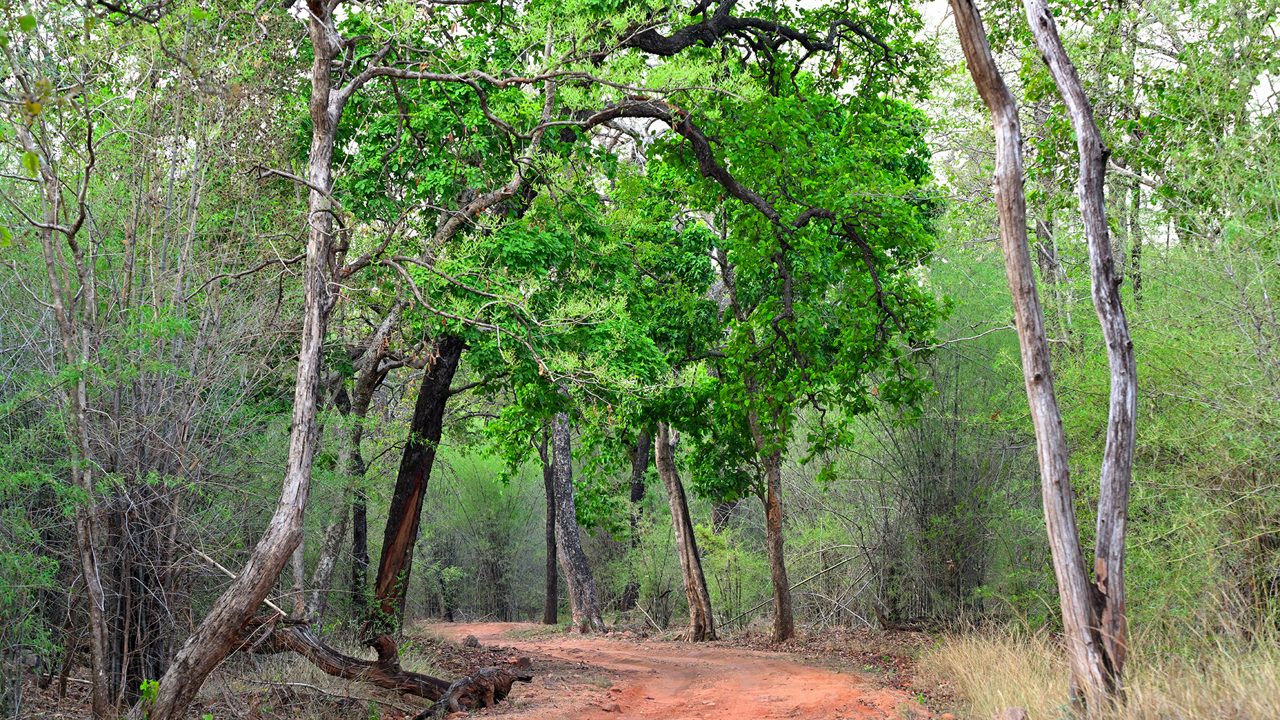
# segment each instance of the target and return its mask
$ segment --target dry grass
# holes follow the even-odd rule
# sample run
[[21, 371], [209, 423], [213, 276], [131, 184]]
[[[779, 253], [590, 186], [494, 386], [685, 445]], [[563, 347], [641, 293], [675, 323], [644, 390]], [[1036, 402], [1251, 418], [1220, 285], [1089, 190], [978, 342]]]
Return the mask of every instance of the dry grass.
[[[1144, 650], [1144, 643], [1136, 642], [1127, 670], [1125, 706], [1107, 714], [1107, 720], [1272, 720], [1280, 717], [1280, 645], [1271, 638], [1250, 643], [1232, 640], [1181, 656]], [[1045, 634], [1029, 635], [989, 628], [948, 638], [922, 656], [921, 669], [930, 681], [953, 688], [974, 720], [985, 720], [1011, 705], [1025, 708], [1034, 720], [1050, 720], [1073, 717], [1067, 696], [1067, 669], [1057, 642]]]

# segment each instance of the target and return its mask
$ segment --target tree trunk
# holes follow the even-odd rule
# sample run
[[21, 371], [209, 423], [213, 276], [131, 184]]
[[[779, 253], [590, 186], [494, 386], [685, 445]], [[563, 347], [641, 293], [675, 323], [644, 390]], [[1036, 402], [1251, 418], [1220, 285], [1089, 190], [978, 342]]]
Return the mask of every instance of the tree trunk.
[[331, 63], [338, 49], [328, 4], [310, 1], [309, 32], [314, 52], [310, 106], [313, 131], [309, 155], [308, 182], [309, 229], [304, 276], [304, 310], [287, 466], [280, 499], [268, 525], [241, 572], [220, 597], [174, 659], [161, 680], [158, 694], [150, 708], [134, 705], [130, 716], [155, 720], [179, 720], [209, 674], [233, 649], [239, 629], [249, 620], [275, 584], [301, 536], [317, 439], [316, 408], [323, 355], [323, 339], [329, 313], [333, 305], [329, 284], [334, 262], [331, 155], [342, 102], [332, 95]]
[[546, 553], [545, 576], [545, 592], [543, 624], [552, 625], [558, 623], [558, 583], [556, 537], [556, 494], [553, 462], [549, 456], [547, 433], [544, 429], [539, 451], [543, 469], [543, 476], [546, 504], [545, 535]]
[[690, 617], [689, 642], [697, 642], [716, 639], [710, 596], [701, 565], [694, 528], [689, 512], [686, 495], [674, 462], [675, 439], [668, 425], [659, 422], [655, 447], [655, 465], [667, 492]]
[[766, 494], [764, 499], [766, 540], [766, 547], [773, 588], [773, 619], [772, 642], [782, 642], [794, 636], [794, 621], [790, 588], [785, 562], [782, 522], [783, 518], [781, 502], [781, 451], [774, 451], [763, 458], [766, 477]]
[[1037, 45], [1066, 104], [1077, 139], [1079, 158], [1079, 183], [1077, 188], [1090, 260], [1092, 296], [1105, 341], [1110, 369], [1110, 397], [1106, 442], [1100, 475], [1091, 605], [1094, 611], [1090, 629], [1103, 654], [1103, 688], [1082, 685], [1078, 688], [1088, 708], [1102, 709], [1102, 694], [1119, 695], [1126, 652], [1127, 633], [1123, 571], [1128, 504], [1136, 430], [1137, 395], [1136, 360], [1119, 289], [1107, 223], [1104, 190], [1108, 154], [1093, 116], [1092, 108], [1062, 42], [1045, 0], [1025, 0], [1026, 13]]
[[577, 522], [572, 475], [572, 460], [570, 444], [570, 426], [567, 414], [559, 413], [554, 417], [552, 433], [553, 477], [556, 504], [555, 513], [558, 558], [567, 582], [573, 625], [581, 633], [606, 632], [599, 607], [595, 581], [586, 556], [581, 546], [580, 529]]
[[351, 597], [351, 618], [363, 621], [367, 616], [367, 575], [370, 562], [368, 547], [367, 524], [367, 494], [363, 488], [357, 486], [351, 508], [352, 538]]
[[1094, 591], [1086, 575], [1074, 510], [1074, 495], [1070, 481], [1067, 446], [1054, 390], [1049, 349], [1028, 248], [1020, 130], [1016, 102], [996, 67], [979, 13], [971, 0], [951, 0], [956, 26], [972, 78], [991, 114], [996, 140], [995, 193], [1006, 272], [1013, 301], [1028, 400], [1035, 429], [1045, 518], [1058, 588], [1073, 688], [1077, 689], [1090, 712], [1099, 714], [1108, 705], [1115, 679], [1101, 638], [1094, 631]]
[[[346, 504], [351, 501], [351, 515], [355, 514], [355, 502], [351, 499], [360, 492], [360, 485], [366, 470], [361, 452], [364, 423], [374, 394], [388, 373], [381, 365], [385, 355], [386, 339], [399, 317], [402, 306], [398, 302], [389, 312], [369, 339], [366, 348], [357, 361], [353, 391], [349, 396], [341, 380], [334, 399], [334, 404], [347, 421], [347, 439], [340, 447], [337, 465], [347, 478], [340, 508], [326, 530], [321, 552], [312, 576], [312, 594], [308, 609], [310, 620], [318, 625], [322, 622], [327, 606], [332, 577], [346, 529], [349, 514]], [[363, 566], [367, 567], [367, 543], [363, 535], [360, 539], [365, 554]], [[355, 548], [354, 536], [364, 532], [364, 525], [353, 531], [353, 556]], [[353, 575], [356, 571], [357, 560], [353, 560]], [[363, 573], [358, 586], [363, 589]]]
[[417, 539], [422, 505], [443, 429], [443, 420], [451, 382], [458, 367], [465, 344], [460, 337], [444, 336], [438, 339], [435, 349], [437, 355], [423, 376], [388, 513], [381, 556], [375, 584], [375, 595], [378, 603], [372, 623], [375, 634], [387, 633], [398, 624], [411, 569], [413, 547]]
[[[256, 651], [269, 653], [290, 651], [298, 653], [329, 675], [353, 681], [370, 683], [375, 686], [436, 701], [448, 690], [450, 683], [435, 677], [405, 670], [400, 666], [397, 645], [388, 636], [379, 636], [365, 643], [376, 651], [378, 658], [373, 661], [348, 656], [331, 647], [304, 625], [290, 625], [276, 628], [256, 647]], [[267, 621], [251, 621], [238, 639], [238, 646], [251, 646]]]
[[[644, 477], [650, 461], [650, 448], [652, 440], [647, 430], [641, 430], [637, 435], [636, 443], [632, 451], [632, 467], [630, 483], [630, 502], [629, 513], [630, 535], [630, 548], [634, 555], [640, 544], [640, 522], [643, 510], [642, 504], [645, 493]], [[635, 607], [639, 594], [639, 580], [635, 577], [634, 557], [628, 564], [629, 578], [619, 601], [619, 609], [623, 611], [631, 610]]]
[[[764, 468], [766, 484], [763, 500], [765, 515], [766, 547], [773, 589], [773, 619], [772, 642], [782, 642], [794, 636], [794, 620], [789, 582], [785, 562], [783, 535], [783, 515], [781, 503], [781, 469], [782, 453], [781, 449], [773, 447], [757, 410], [753, 409], [748, 411], [748, 423], [758, 455]], [[749, 378], [746, 386], [751, 395], [758, 395], [758, 385]]]

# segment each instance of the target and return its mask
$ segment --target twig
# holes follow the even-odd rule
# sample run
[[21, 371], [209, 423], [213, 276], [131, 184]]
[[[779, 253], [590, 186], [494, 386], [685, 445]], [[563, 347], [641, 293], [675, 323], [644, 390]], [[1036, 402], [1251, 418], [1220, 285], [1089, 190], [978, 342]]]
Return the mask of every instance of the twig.
[[640, 603], [637, 603], [636, 606], [642, 613], [650, 623], [657, 631], [662, 632], [662, 629], [647, 612]]
[[[857, 556], [850, 556], [829, 567], [822, 570], [790, 586], [789, 591], [792, 591], [821, 576], [857, 558]], [[772, 596], [752, 607], [723, 624], [730, 625], [772, 601]], [[868, 570], [864, 570], [862, 575], [865, 575]], [[858, 579], [861, 579], [861, 574]]]
[[268, 686], [283, 687], [293, 687], [307, 689], [329, 697], [344, 699], [349, 699], [375, 703], [412, 716], [421, 710], [389, 701], [369, 696], [358, 695], [349, 693], [340, 694], [326, 690], [318, 686], [309, 683], [293, 681], [269, 681], [239, 676], [242, 681]]
[[[237, 575], [219, 563], [211, 557], [199, 549], [190, 545], [186, 545], [189, 550], [220, 571], [232, 579], [236, 579]], [[289, 615], [268, 599], [264, 599], [263, 603], [282, 616], [286, 617]]]

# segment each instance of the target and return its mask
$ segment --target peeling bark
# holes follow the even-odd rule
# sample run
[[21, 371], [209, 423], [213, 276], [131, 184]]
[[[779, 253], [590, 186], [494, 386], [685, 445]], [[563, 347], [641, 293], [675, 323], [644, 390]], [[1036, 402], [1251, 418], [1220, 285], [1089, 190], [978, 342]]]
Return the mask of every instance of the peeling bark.
[[451, 382], [458, 367], [465, 344], [460, 337], [444, 336], [437, 341], [436, 349], [437, 356], [425, 373], [419, 391], [388, 514], [375, 588], [378, 605], [372, 624], [375, 634], [388, 633], [398, 622], [411, 568], [413, 547], [417, 540], [421, 510], [443, 429], [443, 419]]
[[[1084, 685], [1086, 676], [1077, 677], [1086, 707], [1097, 709], [1119, 694], [1126, 651], [1127, 632], [1123, 573], [1128, 505], [1136, 431], [1137, 395], [1136, 360], [1119, 289], [1121, 281], [1116, 272], [1106, 216], [1104, 192], [1108, 152], [1094, 119], [1092, 108], [1073, 65], [1064, 48], [1045, 0], [1025, 0], [1025, 8], [1035, 41], [1067, 107], [1076, 138], [1079, 157], [1079, 180], [1077, 189], [1089, 254], [1093, 303], [1100, 322], [1110, 367], [1110, 396], [1106, 441], [1101, 469], [1093, 570], [1091, 634], [1102, 650], [1102, 685]], [[1087, 681], [1096, 682], [1095, 673], [1089, 673]]]

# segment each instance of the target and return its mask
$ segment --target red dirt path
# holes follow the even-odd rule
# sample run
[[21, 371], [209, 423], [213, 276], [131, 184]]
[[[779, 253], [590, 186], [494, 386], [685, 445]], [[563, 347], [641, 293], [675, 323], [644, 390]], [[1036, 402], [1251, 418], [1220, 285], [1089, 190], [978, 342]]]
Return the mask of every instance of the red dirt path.
[[512, 692], [512, 705], [497, 711], [500, 716], [530, 720], [608, 720], [620, 718], [660, 718], [664, 720], [734, 720], [738, 718], [793, 718], [823, 720], [901, 720], [929, 718], [929, 713], [904, 692], [877, 686], [872, 678], [809, 666], [799, 657], [707, 644], [633, 640], [571, 634], [536, 634], [545, 626], [511, 623], [433, 624], [418, 628], [454, 641], [473, 634], [482, 644], [510, 646], [533, 658], [535, 678], [532, 686], [517, 683]]

